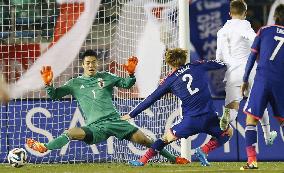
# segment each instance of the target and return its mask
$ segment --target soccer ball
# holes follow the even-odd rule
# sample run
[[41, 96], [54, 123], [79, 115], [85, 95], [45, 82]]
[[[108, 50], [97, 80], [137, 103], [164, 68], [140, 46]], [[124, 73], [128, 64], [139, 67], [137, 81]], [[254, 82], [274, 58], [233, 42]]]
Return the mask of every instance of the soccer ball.
[[9, 163], [12, 167], [16, 167], [17, 168], [21, 167], [26, 163], [27, 159], [27, 153], [25, 149], [21, 148], [14, 148], [13, 150], [9, 151], [8, 155], [8, 159], [7, 157]]

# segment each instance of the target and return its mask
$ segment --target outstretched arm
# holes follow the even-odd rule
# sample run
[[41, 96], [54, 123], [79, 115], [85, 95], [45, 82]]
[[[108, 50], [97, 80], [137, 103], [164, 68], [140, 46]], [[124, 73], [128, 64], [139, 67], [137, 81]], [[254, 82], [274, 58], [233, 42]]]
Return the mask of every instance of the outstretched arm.
[[126, 64], [123, 64], [124, 69], [130, 74], [128, 75], [133, 75], [135, 72], [136, 67], [138, 63], [138, 58], [135, 56], [130, 56], [128, 59]]
[[41, 71], [40, 71], [43, 81], [46, 86], [47, 93], [51, 99], [59, 99], [69, 94], [71, 94], [70, 88], [68, 84], [69, 83], [67, 83], [61, 87], [55, 88], [54, 88], [52, 84], [53, 76], [53, 72], [51, 66], [43, 66]]
[[213, 70], [222, 69], [220, 68], [225, 68], [226, 66], [227, 65], [223, 62], [218, 60], [205, 60], [203, 61], [198, 62], [203, 66], [203, 67], [206, 71]]
[[169, 92], [170, 90], [170, 86], [169, 88], [170, 83], [166, 80], [163, 84], [159, 85], [157, 89], [150, 95], [134, 108], [129, 114], [129, 116], [127, 115], [123, 116], [122, 119], [125, 118], [127, 119], [136, 117], [137, 115], [149, 107], [159, 99], [165, 94]]
[[128, 78], [122, 78], [118, 77], [118, 82], [116, 84], [117, 87], [125, 88], [129, 89], [130, 88], [135, 84], [136, 80], [135, 76], [134, 75], [136, 67], [138, 63], [138, 61], [137, 57], [133, 56], [130, 56], [128, 59], [126, 64], [123, 64], [124, 69], [128, 72], [129, 76]]

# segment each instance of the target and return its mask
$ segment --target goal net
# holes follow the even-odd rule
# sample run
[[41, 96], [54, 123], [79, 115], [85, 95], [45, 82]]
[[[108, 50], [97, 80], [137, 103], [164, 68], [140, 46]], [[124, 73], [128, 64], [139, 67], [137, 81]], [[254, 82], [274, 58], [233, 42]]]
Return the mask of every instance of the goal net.
[[[47, 1], [35, 0], [13, 0], [9, 1], [0, 1], [1, 28], [0, 32], [1, 42], [1, 71], [12, 88], [10, 93], [15, 97], [7, 104], [2, 104], [0, 123], [1, 132], [0, 143], [1, 147], [0, 158], [1, 162], [7, 162], [6, 157], [9, 150], [18, 147], [26, 148], [28, 152], [28, 161], [35, 163], [93, 162], [115, 161], [124, 162], [139, 158], [147, 149], [125, 140], [121, 141], [111, 136], [107, 141], [89, 146], [79, 141], [71, 141], [61, 149], [50, 151], [44, 154], [39, 154], [28, 149], [25, 145], [25, 138], [32, 138], [45, 144], [63, 133], [65, 129], [84, 125], [84, 120], [75, 99], [70, 96], [55, 101], [48, 98], [39, 78], [39, 70], [42, 65], [50, 65], [54, 67], [55, 75], [54, 83], [55, 87], [59, 87], [72, 78], [82, 74], [80, 55], [85, 49], [93, 49], [98, 53], [99, 63], [99, 70], [108, 71], [123, 77], [128, 76], [121, 66], [131, 54], [138, 56], [139, 62], [136, 73], [137, 81], [136, 85], [130, 90], [116, 89], [113, 95], [113, 103], [121, 114], [126, 114], [153, 91], [162, 79], [171, 71], [165, 64], [164, 53], [167, 48], [178, 47], [178, 18], [179, 10], [177, 0], [102, 0], [93, 20], [92, 10], [87, 4], [92, 2], [88, 0], [51, 0]], [[179, 115], [179, 106], [177, 98], [169, 94], [165, 96], [131, 122], [136, 125], [151, 138], [156, 139], [161, 137], [165, 130], [171, 127]], [[180, 142], [175, 142], [166, 148], [175, 155], [180, 155]], [[157, 156], [153, 161], [166, 161], [163, 157]], [[99, 5], [94, 3], [93, 6]]]

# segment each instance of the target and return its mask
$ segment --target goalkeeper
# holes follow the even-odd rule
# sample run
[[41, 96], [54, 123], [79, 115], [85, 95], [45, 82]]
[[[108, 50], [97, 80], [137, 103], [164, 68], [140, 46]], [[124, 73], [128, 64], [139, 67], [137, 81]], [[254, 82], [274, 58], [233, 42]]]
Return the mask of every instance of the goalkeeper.
[[[28, 147], [43, 154], [48, 150], [60, 149], [70, 141], [73, 140], [78, 140], [83, 141], [89, 145], [98, 143], [107, 140], [110, 136], [114, 136], [121, 140], [124, 139], [140, 144], [149, 148], [153, 142], [153, 141], [146, 137], [144, 133], [136, 127], [130, 124], [128, 121], [120, 120], [120, 115], [117, 111], [112, 102], [112, 95], [114, 87], [127, 88], [131, 88], [135, 83], [136, 79], [134, 73], [138, 61], [137, 57], [132, 56], [128, 60], [127, 64], [124, 64], [124, 68], [128, 71], [130, 77], [124, 78], [105, 72], [97, 72], [97, 60], [95, 51], [87, 50], [83, 55], [83, 61], [82, 66], [84, 70], [83, 75], [70, 80], [65, 84], [57, 89], [52, 86], [53, 73], [50, 66], [43, 67], [41, 73], [48, 95], [53, 99], [59, 99], [69, 94], [75, 97], [79, 104], [86, 123], [86, 126], [72, 128], [67, 130], [61, 135], [48, 143], [44, 144], [29, 138], [26, 140]], [[182, 164], [188, 163], [189, 161], [183, 158], [173, 156], [168, 151], [164, 150], [160, 153], [173, 163]]]

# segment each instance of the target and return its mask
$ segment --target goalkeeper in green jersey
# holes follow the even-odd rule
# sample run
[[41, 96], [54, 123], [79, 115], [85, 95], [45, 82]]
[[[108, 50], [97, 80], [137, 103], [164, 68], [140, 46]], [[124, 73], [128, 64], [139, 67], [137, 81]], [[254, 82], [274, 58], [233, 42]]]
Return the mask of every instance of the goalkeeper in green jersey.
[[[70, 141], [73, 140], [79, 140], [91, 145], [107, 140], [110, 136], [114, 136], [121, 140], [124, 139], [140, 144], [149, 148], [153, 142], [140, 130], [125, 120], [120, 120], [120, 115], [117, 111], [112, 102], [112, 95], [114, 87], [125, 88], [131, 88], [135, 83], [136, 79], [134, 73], [138, 61], [137, 57], [131, 56], [128, 60], [127, 64], [124, 64], [124, 68], [128, 71], [130, 77], [122, 78], [107, 72], [97, 72], [97, 62], [96, 53], [91, 50], [87, 50], [83, 55], [83, 59], [82, 66], [84, 70], [84, 74], [76, 78], [70, 80], [61, 87], [55, 88], [52, 86], [53, 73], [50, 66], [46, 66], [40, 71], [48, 94], [53, 99], [59, 99], [70, 94], [75, 97], [78, 102], [87, 125], [80, 127], [75, 127], [67, 130], [61, 135], [48, 143], [44, 144], [29, 138], [27, 140], [27, 145], [32, 149], [41, 153], [43, 153], [49, 150], [60, 149]], [[173, 156], [168, 151], [164, 150], [160, 153], [173, 163], [184, 164], [189, 162], [187, 159]]]

